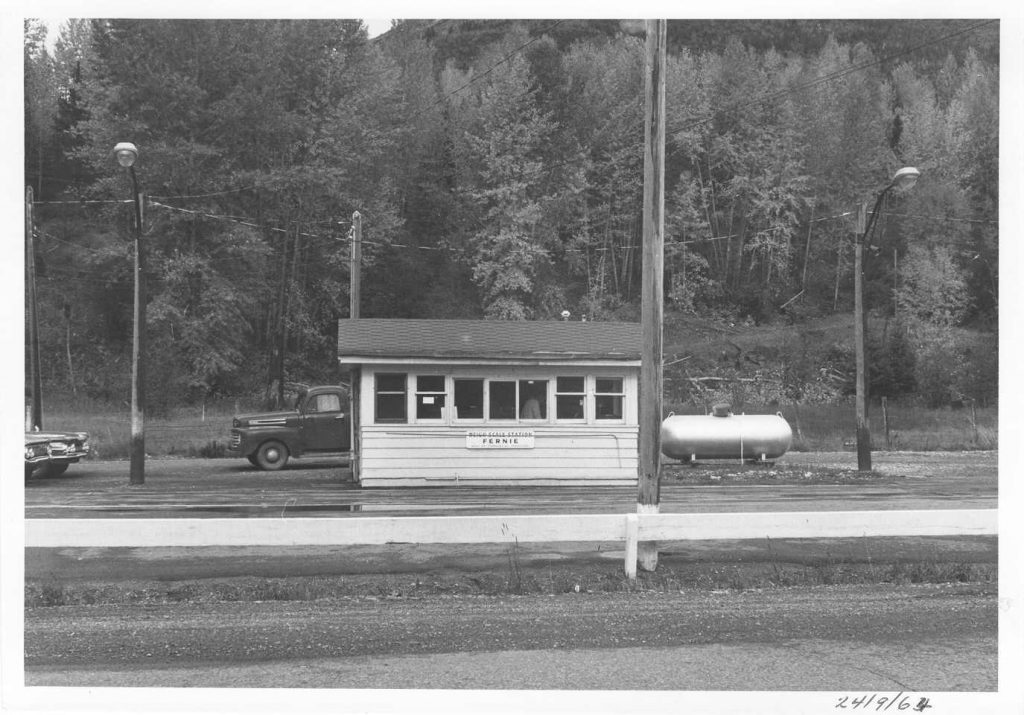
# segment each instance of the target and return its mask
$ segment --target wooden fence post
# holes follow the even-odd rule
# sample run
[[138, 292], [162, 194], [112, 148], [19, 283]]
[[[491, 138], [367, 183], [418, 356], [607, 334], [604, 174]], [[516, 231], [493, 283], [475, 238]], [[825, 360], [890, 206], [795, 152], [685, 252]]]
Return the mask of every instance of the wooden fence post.
[[637, 575], [639, 531], [639, 516], [636, 514], [626, 514], [625, 551], [625, 574], [631, 580], [635, 580]]

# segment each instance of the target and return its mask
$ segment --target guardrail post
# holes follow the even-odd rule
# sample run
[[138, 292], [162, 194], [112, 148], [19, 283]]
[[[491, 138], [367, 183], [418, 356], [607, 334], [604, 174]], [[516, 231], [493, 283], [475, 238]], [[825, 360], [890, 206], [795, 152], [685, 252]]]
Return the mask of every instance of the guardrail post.
[[625, 574], [631, 580], [635, 580], [637, 575], [639, 531], [639, 519], [638, 514], [626, 514], [625, 547]]

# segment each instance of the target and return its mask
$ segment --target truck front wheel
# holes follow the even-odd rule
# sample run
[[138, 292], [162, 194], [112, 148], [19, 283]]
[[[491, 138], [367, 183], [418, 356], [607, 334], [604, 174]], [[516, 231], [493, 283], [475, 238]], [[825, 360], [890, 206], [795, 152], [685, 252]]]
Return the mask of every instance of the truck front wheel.
[[286, 446], [280, 442], [275, 440], [271, 440], [261, 444], [256, 453], [256, 462], [261, 469], [269, 471], [274, 471], [279, 470], [284, 467], [287, 462], [289, 457], [289, 453]]

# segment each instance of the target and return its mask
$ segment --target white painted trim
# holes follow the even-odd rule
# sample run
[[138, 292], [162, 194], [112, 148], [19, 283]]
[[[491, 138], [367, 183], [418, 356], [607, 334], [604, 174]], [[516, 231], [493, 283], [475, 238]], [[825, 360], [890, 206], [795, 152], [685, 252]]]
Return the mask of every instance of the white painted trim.
[[606, 541], [626, 543], [626, 574], [636, 574], [637, 543], [645, 541], [787, 538], [837, 538], [881, 536], [997, 535], [998, 529], [997, 509], [977, 510], [869, 511], [817, 512], [590, 515], [524, 515], [490, 516], [198, 519], [26, 519], [26, 547], [45, 548], [86, 547], [136, 547], [353, 545], [401, 543], [488, 543]]
[[339, 356], [339, 365], [344, 366], [354, 365], [447, 366], [461, 367], [474, 366], [570, 367], [607, 367], [611, 368], [630, 367], [640, 368], [641, 362], [635, 359], [591, 359], [584, 357], [575, 359], [567, 358], [552, 359], [539, 357], [535, 359], [516, 358], [506, 359], [484, 358], [444, 358], [412, 357], [405, 358], [391, 357], [375, 357]]
[[883, 536], [997, 535], [997, 509], [975, 510], [844, 511], [671, 514], [640, 514], [640, 541], [659, 540], [695, 540], [783, 538], [838, 538]]
[[622, 541], [624, 520], [621, 515], [546, 515], [408, 517], [273, 518], [145, 519], [26, 519], [26, 547], [82, 547], [239, 546], [368, 545], [398, 543], [440, 543], [454, 544], [477, 543], [587, 541]]

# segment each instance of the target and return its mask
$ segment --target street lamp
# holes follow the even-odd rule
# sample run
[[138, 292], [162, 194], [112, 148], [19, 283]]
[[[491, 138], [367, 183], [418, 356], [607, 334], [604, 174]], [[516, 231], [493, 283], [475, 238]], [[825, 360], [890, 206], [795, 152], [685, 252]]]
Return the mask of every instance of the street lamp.
[[140, 485], [144, 483], [145, 447], [144, 421], [145, 369], [145, 268], [142, 244], [143, 211], [144, 197], [140, 192], [134, 165], [138, 155], [138, 148], [133, 143], [121, 142], [115, 146], [113, 152], [119, 164], [128, 170], [132, 183], [135, 214], [134, 231], [134, 309], [132, 358], [130, 485]]
[[[863, 231], [858, 230], [855, 246], [854, 282], [855, 290], [854, 322], [856, 373], [856, 436], [858, 471], [871, 471], [871, 446], [868, 420], [865, 337], [865, 316], [863, 300], [863, 246], [870, 241], [885, 196], [892, 190], [911, 188], [918, 178], [920, 173], [915, 167], [904, 167], [897, 171], [890, 182], [878, 195], [869, 221]], [[858, 215], [858, 229], [864, 225], [865, 219], [866, 204], [862, 204]]]

